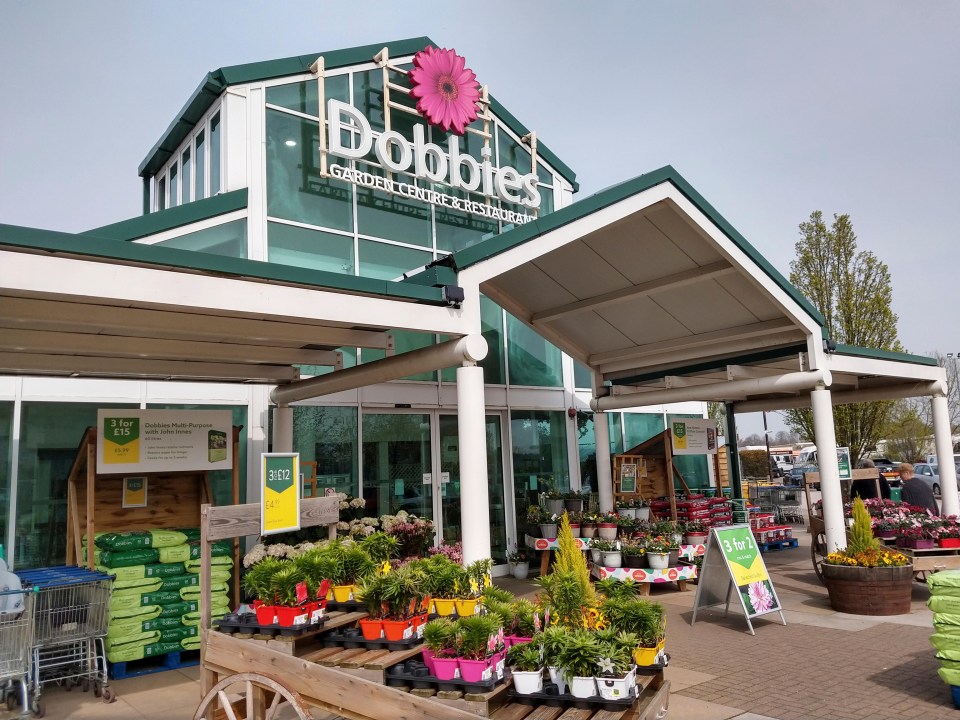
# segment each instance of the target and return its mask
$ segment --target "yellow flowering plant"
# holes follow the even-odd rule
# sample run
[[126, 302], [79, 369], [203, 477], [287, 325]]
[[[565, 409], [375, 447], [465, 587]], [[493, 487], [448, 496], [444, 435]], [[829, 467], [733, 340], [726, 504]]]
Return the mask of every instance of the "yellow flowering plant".
[[829, 553], [824, 560], [824, 564], [862, 567], [895, 567], [910, 564], [910, 559], [901, 553], [885, 549], [872, 533], [872, 519], [862, 499], [856, 498], [853, 504], [852, 512], [854, 523], [850, 531], [847, 550]]

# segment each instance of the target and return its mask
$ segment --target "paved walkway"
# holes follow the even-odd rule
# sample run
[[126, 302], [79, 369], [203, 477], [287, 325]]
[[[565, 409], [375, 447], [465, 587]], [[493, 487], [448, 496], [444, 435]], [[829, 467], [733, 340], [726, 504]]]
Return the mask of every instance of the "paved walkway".
[[[850, 720], [959, 719], [960, 712], [953, 709], [949, 687], [939, 680], [934, 652], [927, 639], [932, 631], [932, 617], [925, 605], [928, 594], [925, 585], [915, 584], [913, 606], [910, 615], [877, 618], [839, 614], [829, 608], [826, 592], [812, 571], [808, 536], [800, 525], [795, 530], [801, 547], [764, 555], [788, 622], [784, 627], [776, 614], [754, 620], [756, 635], [751, 637], [738, 607], [725, 618], [722, 608], [700, 611], [696, 625], [689, 625], [697, 586], [682, 594], [672, 587], [654, 587], [652, 598], [665, 604], [668, 620], [667, 647], [672, 659], [667, 672], [672, 688], [668, 720]], [[88, 694], [53, 687], [45, 693], [48, 719], [186, 720], [192, 717], [199, 699], [197, 667], [113, 682], [119, 700], [107, 706]], [[535, 592], [533, 583], [508, 580], [499, 583], [518, 594]], [[0, 720], [17, 716], [0, 711]]]

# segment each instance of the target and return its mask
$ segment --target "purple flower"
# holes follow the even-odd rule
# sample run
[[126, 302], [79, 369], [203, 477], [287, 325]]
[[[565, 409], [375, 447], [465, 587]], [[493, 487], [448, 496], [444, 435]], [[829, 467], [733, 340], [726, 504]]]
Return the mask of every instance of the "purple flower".
[[749, 598], [754, 610], [758, 613], [769, 611], [774, 608], [774, 597], [768, 588], [765, 582], [760, 581], [749, 584], [748, 589]]

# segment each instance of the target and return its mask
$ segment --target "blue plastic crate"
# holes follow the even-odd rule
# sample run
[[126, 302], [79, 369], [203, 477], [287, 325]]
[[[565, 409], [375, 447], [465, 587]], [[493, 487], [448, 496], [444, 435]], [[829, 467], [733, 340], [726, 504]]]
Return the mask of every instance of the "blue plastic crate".
[[952, 698], [955, 709], [960, 710], [960, 686], [951, 686]]

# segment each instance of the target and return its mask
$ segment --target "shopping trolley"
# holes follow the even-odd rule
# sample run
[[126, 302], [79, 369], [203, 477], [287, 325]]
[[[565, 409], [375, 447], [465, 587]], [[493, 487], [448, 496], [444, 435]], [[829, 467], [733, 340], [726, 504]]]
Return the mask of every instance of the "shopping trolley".
[[27, 717], [32, 709], [38, 716], [42, 716], [43, 712], [38, 699], [34, 699], [34, 706], [30, 704], [29, 687], [31, 664], [31, 655], [34, 633], [34, 593], [29, 590], [0, 591], [0, 597], [13, 599], [15, 608], [10, 608], [7, 602], [7, 612], [0, 612], [0, 679], [7, 709], [12, 711], [19, 702], [21, 709], [21, 717]]
[[53, 683], [67, 686], [80, 685], [85, 692], [92, 686], [94, 694], [109, 703], [116, 699], [113, 690], [109, 687], [104, 643], [107, 627], [112, 578], [108, 574], [77, 567], [55, 567], [18, 572], [21, 582], [37, 591], [34, 614], [34, 635], [32, 649], [31, 684], [35, 702], [39, 702], [43, 685]]

